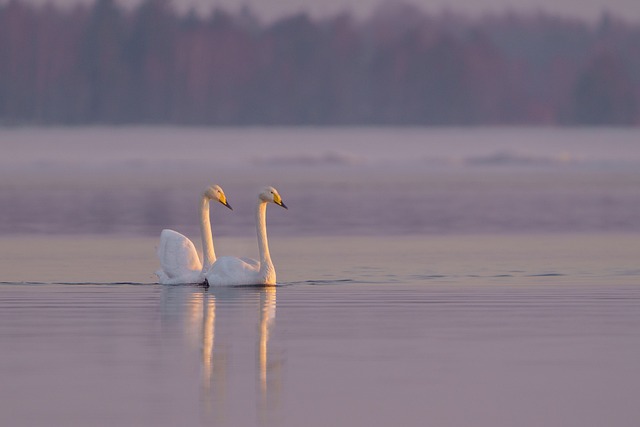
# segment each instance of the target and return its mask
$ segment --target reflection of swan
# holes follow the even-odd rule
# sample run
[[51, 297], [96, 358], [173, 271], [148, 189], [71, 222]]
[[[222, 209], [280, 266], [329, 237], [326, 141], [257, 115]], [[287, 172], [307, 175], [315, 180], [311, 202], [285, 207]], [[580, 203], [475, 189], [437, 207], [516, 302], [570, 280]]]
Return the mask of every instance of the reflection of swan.
[[276, 287], [265, 287], [261, 293], [260, 321], [259, 330], [258, 360], [259, 368], [259, 383], [261, 399], [260, 408], [260, 413], [263, 418], [269, 413], [270, 401], [268, 391], [273, 382], [273, 378], [269, 378], [269, 372], [274, 366], [269, 364], [269, 347], [270, 331], [275, 320], [276, 310]]
[[214, 424], [219, 424], [225, 419], [226, 395], [226, 357], [225, 352], [220, 350], [220, 345], [216, 346], [215, 340], [216, 326], [216, 299], [213, 294], [205, 293], [203, 303], [202, 355], [203, 379], [203, 402], [206, 413], [215, 415], [217, 422]]
[[[199, 402], [203, 425], [282, 425], [279, 421], [283, 386], [282, 377], [284, 362], [282, 347], [276, 336], [276, 300], [277, 286], [253, 287], [216, 287], [166, 286], [161, 288], [162, 298], [161, 316], [163, 333], [172, 341], [177, 337], [183, 338], [188, 350], [185, 361], [188, 374], [200, 379]], [[192, 369], [194, 360], [199, 360], [200, 371]], [[255, 390], [250, 388], [253, 379]]]
[[258, 196], [258, 201], [256, 209], [256, 223], [260, 261], [243, 258], [243, 259], [232, 257], [222, 257], [217, 260], [206, 275], [209, 285], [251, 285], [276, 284], [276, 272], [271, 260], [268, 245], [266, 227], [266, 209], [267, 203], [271, 202], [287, 209], [276, 189], [272, 187], [266, 187]]
[[203, 304], [204, 310], [204, 321], [202, 351], [204, 374], [205, 379], [212, 379], [212, 372], [213, 358], [215, 339], [215, 315], [216, 309], [215, 296], [212, 295], [211, 298], [207, 298], [206, 304]]
[[157, 254], [160, 260], [161, 268], [156, 273], [161, 284], [200, 283], [204, 281], [204, 274], [216, 260], [213, 244], [209, 211], [209, 200], [216, 200], [232, 210], [227, 201], [224, 192], [217, 184], [206, 189], [201, 198], [200, 217], [200, 222], [203, 250], [203, 263], [201, 263], [193, 243], [185, 236], [175, 231], [168, 229], [162, 230]]
[[202, 393], [201, 398], [202, 408], [207, 417], [214, 416], [216, 425], [221, 424], [226, 415], [226, 371], [228, 367], [226, 361], [226, 351], [223, 345], [216, 345], [216, 297], [202, 288], [180, 287], [168, 287], [167, 290], [190, 293], [183, 302], [185, 309], [185, 331], [192, 348], [200, 351], [202, 366]]

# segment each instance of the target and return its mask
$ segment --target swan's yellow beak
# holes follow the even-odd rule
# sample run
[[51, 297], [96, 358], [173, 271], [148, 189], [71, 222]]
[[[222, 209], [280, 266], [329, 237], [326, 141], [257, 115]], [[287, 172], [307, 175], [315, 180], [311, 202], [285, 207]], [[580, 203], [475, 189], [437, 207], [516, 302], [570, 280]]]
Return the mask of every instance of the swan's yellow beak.
[[288, 208], [283, 202], [279, 194], [275, 193], [274, 196], [274, 203], [288, 210]]
[[233, 210], [231, 206], [229, 204], [226, 199], [226, 197], [224, 194], [219, 198], [219, 202], [231, 210]]

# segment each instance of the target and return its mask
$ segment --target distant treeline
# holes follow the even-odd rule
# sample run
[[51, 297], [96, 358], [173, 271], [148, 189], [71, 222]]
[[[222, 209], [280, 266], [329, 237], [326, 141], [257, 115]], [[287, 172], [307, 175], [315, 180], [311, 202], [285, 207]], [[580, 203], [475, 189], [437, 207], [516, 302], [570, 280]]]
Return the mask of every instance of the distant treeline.
[[640, 125], [640, 24], [629, 24], [604, 14], [597, 25], [545, 15], [504, 15], [471, 19], [452, 14], [429, 15], [409, 6], [384, 7], [366, 21], [357, 21], [346, 13], [318, 21], [300, 13], [265, 25], [247, 9], [232, 14], [218, 9], [205, 19], [194, 13], [180, 16], [164, 0], [148, 0], [132, 11], [124, 10], [112, 0], [99, 0], [93, 5], [68, 10], [49, 6], [39, 8], [14, 0], [0, 6], [0, 124], [82, 124], [159, 123], [213, 125], [323, 125], [380, 124], [405, 125], [543, 124]]

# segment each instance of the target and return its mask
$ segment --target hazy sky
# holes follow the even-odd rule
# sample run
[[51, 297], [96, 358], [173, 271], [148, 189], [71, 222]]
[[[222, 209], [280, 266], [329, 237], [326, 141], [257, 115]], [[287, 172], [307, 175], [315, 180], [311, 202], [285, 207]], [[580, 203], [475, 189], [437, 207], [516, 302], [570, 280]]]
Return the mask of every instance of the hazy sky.
[[[630, 21], [640, 22], [640, 0], [408, 0], [249, 0], [172, 0], [179, 10], [185, 10], [193, 6], [199, 11], [206, 12], [217, 6], [223, 7], [229, 10], [236, 10], [243, 5], [249, 5], [260, 17], [270, 20], [286, 14], [302, 11], [307, 11], [316, 16], [330, 15], [343, 10], [350, 10], [360, 17], [367, 17], [373, 9], [384, 1], [388, 3], [413, 3], [430, 12], [437, 12], [447, 8], [456, 11], [462, 11], [475, 14], [487, 11], [501, 11], [509, 9], [529, 11], [542, 10], [548, 12], [594, 20], [599, 16], [603, 10], [608, 10], [618, 16]], [[73, 4], [80, 1], [89, 2], [93, 0], [27, 0], [39, 4], [50, 2], [67, 5]], [[133, 5], [138, 4], [140, 0], [119, 0], [120, 4]]]

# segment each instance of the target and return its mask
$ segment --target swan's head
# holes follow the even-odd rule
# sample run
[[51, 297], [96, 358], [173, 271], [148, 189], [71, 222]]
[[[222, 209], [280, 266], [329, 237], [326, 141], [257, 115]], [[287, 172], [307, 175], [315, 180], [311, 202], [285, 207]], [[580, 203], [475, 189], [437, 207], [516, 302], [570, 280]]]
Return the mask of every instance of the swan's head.
[[264, 188], [259, 195], [259, 199], [265, 202], [269, 202], [274, 203], [286, 209], [288, 209], [286, 205], [283, 202], [281, 197], [278, 192], [275, 188], [269, 186]]
[[214, 185], [207, 188], [204, 193], [205, 197], [211, 200], [216, 200], [230, 209], [233, 210], [231, 206], [228, 203], [224, 192], [221, 187], [217, 185]]

